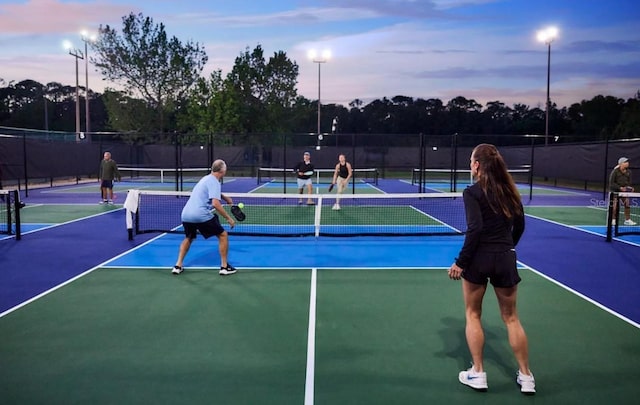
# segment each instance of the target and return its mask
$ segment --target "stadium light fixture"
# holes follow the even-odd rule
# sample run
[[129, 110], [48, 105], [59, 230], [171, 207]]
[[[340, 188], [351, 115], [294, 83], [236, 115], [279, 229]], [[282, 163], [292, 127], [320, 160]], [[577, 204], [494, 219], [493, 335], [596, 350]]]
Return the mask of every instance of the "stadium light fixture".
[[318, 64], [318, 100], [317, 123], [317, 134], [320, 135], [321, 133], [321, 64], [327, 62], [331, 57], [331, 51], [327, 49], [324, 50], [320, 53], [314, 49], [310, 49], [308, 53], [309, 59]]
[[89, 137], [90, 129], [90, 119], [89, 96], [88, 68], [88, 43], [94, 43], [97, 39], [97, 35], [89, 32], [86, 30], [82, 30], [80, 34], [85, 46], [84, 56], [85, 62], [85, 132]]
[[545, 146], [549, 145], [548, 144], [549, 130], [549, 120], [550, 98], [550, 80], [551, 48], [551, 44], [558, 36], [559, 32], [556, 27], [546, 27], [548, 28], [538, 31], [537, 36], [538, 41], [542, 42], [546, 44], [548, 48], [547, 73], [547, 92], [545, 114]]
[[80, 121], [79, 94], [79, 87], [78, 64], [78, 59], [84, 59], [84, 56], [81, 50], [74, 48], [73, 44], [67, 40], [63, 42], [63, 47], [67, 50], [69, 54], [75, 58], [76, 91], [75, 110], [76, 115], [75, 119], [76, 123], [76, 141], [80, 141], [84, 136], [83, 133], [81, 138]]

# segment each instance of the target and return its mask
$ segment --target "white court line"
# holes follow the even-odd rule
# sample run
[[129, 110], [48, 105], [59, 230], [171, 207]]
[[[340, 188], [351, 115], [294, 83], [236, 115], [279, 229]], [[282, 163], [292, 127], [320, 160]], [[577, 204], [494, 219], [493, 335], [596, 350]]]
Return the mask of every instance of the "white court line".
[[316, 318], [316, 297], [317, 275], [317, 269], [313, 267], [311, 275], [310, 297], [309, 314], [308, 334], [307, 353], [307, 362], [306, 373], [305, 392], [304, 405], [314, 405], [314, 388], [315, 366], [315, 340]]

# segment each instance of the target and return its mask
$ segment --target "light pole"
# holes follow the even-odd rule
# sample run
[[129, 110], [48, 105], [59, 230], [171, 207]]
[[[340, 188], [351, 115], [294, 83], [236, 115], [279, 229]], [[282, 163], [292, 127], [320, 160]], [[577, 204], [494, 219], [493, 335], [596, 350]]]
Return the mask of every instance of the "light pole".
[[72, 42], [65, 41], [63, 45], [68, 51], [70, 55], [75, 57], [75, 64], [76, 86], [76, 93], [75, 108], [76, 118], [75, 116], [76, 124], [76, 141], [80, 141], [80, 117], [79, 94], [79, 87], [78, 64], [78, 59], [84, 59], [83, 53], [79, 49], [73, 48]]
[[548, 144], [549, 130], [549, 121], [550, 99], [550, 80], [551, 48], [551, 43], [557, 38], [558, 34], [558, 29], [555, 27], [549, 27], [545, 29], [538, 32], [537, 37], [539, 41], [545, 43], [548, 47], [547, 79], [547, 93], [546, 97], [545, 120], [545, 146], [549, 145]]
[[88, 138], [90, 129], [90, 119], [89, 96], [88, 71], [88, 42], [95, 42], [96, 38], [96, 34], [90, 34], [86, 31], [81, 31], [81, 38], [85, 45], [85, 53], [84, 51], [85, 61], [85, 133]]
[[315, 50], [311, 49], [308, 53], [308, 56], [313, 62], [318, 64], [318, 100], [317, 123], [317, 135], [320, 136], [321, 134], [321, 64], [326, 63], [331, 56], [331, 52], [329, 50], [325, 50], [320, 54]]

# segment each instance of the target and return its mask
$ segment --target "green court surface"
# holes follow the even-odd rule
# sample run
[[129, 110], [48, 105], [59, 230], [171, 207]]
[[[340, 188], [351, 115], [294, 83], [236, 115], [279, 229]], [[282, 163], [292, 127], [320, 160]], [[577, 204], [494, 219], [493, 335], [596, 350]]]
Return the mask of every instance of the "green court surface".
[[607, 210], [602, 208], [579, 206], [527, 206], [525, 209], [526, 214], [550, 220], [568, 225], [582, 225], [586, 226], [591, 225], [606, 225]]
[[464, 314], [460, 283], [448, 279], [445, 270], [319, 270], [315, 284], [312, 270], [254, 270], [223, 278], [210, 270], [189, 270], [176, 278], [165, 269], [101, 268], [23, 307], [0, 318], [0, 396], [3, 404], [64, 403], [304, 404], [365, 404], [480, 403], [503, 404], [615, 404], [636, 403], [640, 334], [638, 329], [531, 271], [523, 269], [518, 308], [529, 338], [531, 366], [536, 378], [538, 392], [534, 398], [521, 395], [514, 380], [516, 367], [492, 292], [487, 293], [483, 317], [486, 335], [485, 368], [488, 374], [489, 392], [478, 393], [456, 381], [458, 371], [470, 366], [464, 335]]
[[[340, 211], [332, 211], [332, 203], [325, 202], [321, 209], [322, 225], [377, 225], [381, 226], [388, 225], [444, 225], [443, 222], [409, 205], [401, 206], [381, 206], [371, 205], [343, 206]], [[243, 211], [247, 214], [247, 218], [242, 224], [296, 225], [308, 225], [314, 223], [314, 219], [317, 214], [315, 205], [310, 206], [303, 203], [302, 205], [245, 205]]]
[[[366, 183], [357, 183], [354, 191], [352, 184], [344, 190], [344, 194], [383, 194], [383, 192], [374, 185]], [[252, 193], [285, 193], [285, 183], [281, 182], [272, 182], [270, 183], [265, 183], [258, 185], [256, 189], [252, 190]], [[332, 194], [337, 195], [336, 188], [331, 192], [328, 191], [329, 184], [313, 184], [313, 194]], [[295, 179], [286, 183], [286, 193], [298, 193], [298, 188]]]
[[104, 213], [110, 211], [121, 208], [121, 206], [108, 204], [102, 205], [97, 203], [94, 205], [68, 204], [27, 204], [21, 211], [21, 222], [26, 223], [38, 224], [53, 223], [61, 223], [98, 214]]

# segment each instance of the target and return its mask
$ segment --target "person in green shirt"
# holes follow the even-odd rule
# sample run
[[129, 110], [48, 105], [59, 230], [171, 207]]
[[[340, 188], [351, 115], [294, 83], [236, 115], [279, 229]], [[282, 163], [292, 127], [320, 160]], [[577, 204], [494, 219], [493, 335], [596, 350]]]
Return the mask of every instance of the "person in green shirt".
[[[611, 192], [615, 193], [624, 192], [633, 192], [634, 188], [632, 187], [631, 172], [629, 168], [629, 159], [625, 157], [621, 157], [618, 161], [618, 165], [613, 170], [610, 175], [610, 179], [609, 183]], [[624, 225], [637, 225], [631, 218], [630, 207], [630, 201], [628, 197], [619, 198], [615, 194], [612, 199], [613, 209], [613, 216], [612, 223], [614, 226], [617, 216], [619, 201], [624, 207], [624, 212], [625, 218]]]
[[98, 179], [101, 184], [101, 204], [112, 204], [115, 197], [113, 191], [113, 184], [114, 180], [121, 181], [121, 176], [118, 170], [117, 164], [115, 160], [111, 159], [111, 152], [105, 152], [103, 156], [103, 160], [101, 161]]

